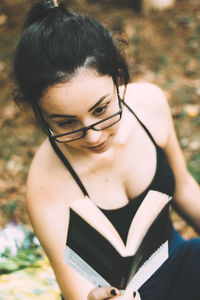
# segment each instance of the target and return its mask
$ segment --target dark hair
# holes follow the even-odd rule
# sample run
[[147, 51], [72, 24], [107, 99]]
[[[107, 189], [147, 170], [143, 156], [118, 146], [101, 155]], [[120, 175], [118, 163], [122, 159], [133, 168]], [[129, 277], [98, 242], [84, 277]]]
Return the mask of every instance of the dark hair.
[[112, 77], [114, 81], [126, 85], [130, 79], [126, 62], [122, 55], [118, 51], [108, 30], [96, 21], [88, 17], [69, 12], [62, 4], [55, 6], [53, 0], [43, 0], [35, 4], [30, 10], [26, 20], [23, 34], [17, 46], [14, 61], [14, 75], [19, 88], [17, 93], [14, 98], [17, 103], [29, 103], [35, 106], [47, 88], [54, 84], [67, 81], [75, 75], [78, 68], [82, 67], [93, 68], [101, 75], [108, 75]]

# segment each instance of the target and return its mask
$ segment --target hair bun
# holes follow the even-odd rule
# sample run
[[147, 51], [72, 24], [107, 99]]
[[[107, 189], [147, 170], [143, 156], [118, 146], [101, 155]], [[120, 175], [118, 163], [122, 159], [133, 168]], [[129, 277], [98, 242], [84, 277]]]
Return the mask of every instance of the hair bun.
[[59, 4], [57, 0], [45, 0], [47, 1], [44, 0], [45, 3], [46, 1], [46, 4], [47, 8], [51, 9], [59, 6]]
[[69, 13], [69, 12], [65, 7], [63, 3], [59, 3], [61, 2], [58, 0], [40, 0], [33, 4], [28, 13], [24, 25], [24, 29], [25, 29], [34, 23], [35, 23], [38, 21], [40, 21], [48, 16], [51, 12], [55, 11], [61, 11]]

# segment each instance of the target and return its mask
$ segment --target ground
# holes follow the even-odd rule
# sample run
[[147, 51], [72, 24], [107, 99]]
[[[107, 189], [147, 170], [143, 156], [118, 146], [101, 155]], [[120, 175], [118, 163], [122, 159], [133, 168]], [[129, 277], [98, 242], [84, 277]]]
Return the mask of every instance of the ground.
[[[200, 86], [200, 19], [199, 0], [178, 0], [174, 9], [163, 11], [153, 11], [147, 15], [143, 15], [134, 4], [134, 0], [95, 0], [73, 0], [67, 1], [69, 9], [94, 17], [108, 26], [116, 39], [122, 39], [127, 42], [119, 42], [126, 57], [130, 68], [131, 81], [144, 81], [152, 82], [160, 86], [165, 92], [170, 105], [178, 137], [186, 159], [189, 169], [195, 178], [200, 183]], [[9, 221], [16, 221], [31, 226], [25, 208], [25, 184], [28, 168], [32, 158], [38, 146], [45, 137], [37, 125], [31, 113], [27, 108], [19, 109], [12, 100], [13, 96], [13, 85], [10, 74], [12, 70], [12, 60], [14, 49], [21, 32], [25, 14], [30, 1], [20, 0], [3, 0], [0, 4], [0, 101], [1, 108], [0, 113], [0, 221], [0, 227], [4, 227]], [[172, 216], [175, 225], [186, 238], [194, 237], [197, 233], [172, 211]]]
[[[164, 90], [168, 99], [177, 133], [188, 167], [194, 177], [200, 183], [200, 54], [200, 19], [199, 0], [177, 0], [174, 9], [163, 11], [152, 11], [147, 15], [142, 14], [137, 4], [139, 0], [64, 0], [70, 9], [97, 19], [110, 28], [111, 32], [126, 56], [130, 69], [131, 81], [148, 81], [156, 84]], [[14, 221], [32, 230], [25, 208], [25, 184], [29, 166], [35, 152], [44, 138], [44, 134], [37, 125], [31, 112], [28, 108], [19, 109], [12, 100], [14, 88], [12, 80], [12, 60], [16, 44], [21, 32], [25, 14], [31, 1], [23, 0], [1, 0], [0, 5], [0, 128], [0, 229], [5, 227], [9, 222]], [[16, 271], [21, 268], [21, 270], [0, 276], [0, 299], [12, 300], [23, 299], [50, 299], [55, 300], [60, 299], [59, 291], [48, 262], [42, 251], [43, 260], [35, 259], [38, 250], [22, 249], [22, 253], [12, 260], [6, 260], [4, 269], [12, 268]], [[174, 211], [170, 211], [175, 226], [182, 234], [186, 238], [194, 237], [198, 234], [181, 218]], [[0, 274], [5, 273], [0, 265]], [[29, 266], [24, 269], [18, 266], [25, 265]]]

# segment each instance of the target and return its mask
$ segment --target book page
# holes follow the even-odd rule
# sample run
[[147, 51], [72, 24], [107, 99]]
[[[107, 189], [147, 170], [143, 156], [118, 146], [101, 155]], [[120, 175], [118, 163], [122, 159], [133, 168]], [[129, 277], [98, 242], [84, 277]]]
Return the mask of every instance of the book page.
[[117, 231], [113, 225], [109, 220], [103, 213], [88, 197], [83, 197], [85, 198], [80, 198], [71, 202], [69, 206], [72, 210], [73, 210], [85, 220], [91, 226], [109, 241], [117, 250], [122, 256], [126, 256], [126, 248], [122, 239]]
[[152, 190], [150, 190], [139, 207], [131, 223], [127, 239], [127, 244], [126, 246], [127, 250], [126, 254], [129, 255], [134, 255], [137, 250], [139, 247], [146, 233], [151, 225], [162, 210], [167, 204], [171, 199], [168, 195], [163, 193]]

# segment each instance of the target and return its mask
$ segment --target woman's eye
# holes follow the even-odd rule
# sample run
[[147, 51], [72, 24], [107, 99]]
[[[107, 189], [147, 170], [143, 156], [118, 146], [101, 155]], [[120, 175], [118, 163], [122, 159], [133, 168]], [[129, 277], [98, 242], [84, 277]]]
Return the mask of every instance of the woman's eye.
[[94, 114], [96, 115], [100, 115], [106, 112], [106, 111], [108, 107], [109, 103], [106, 103], [106, 104], [95, 109]]
[[76, 124], [76, 120], [70, 119], [68, 120], [67, 120], [57, 123], [59, 127], [65, 127], [63, 126], [67, 127], [74, 126]]

